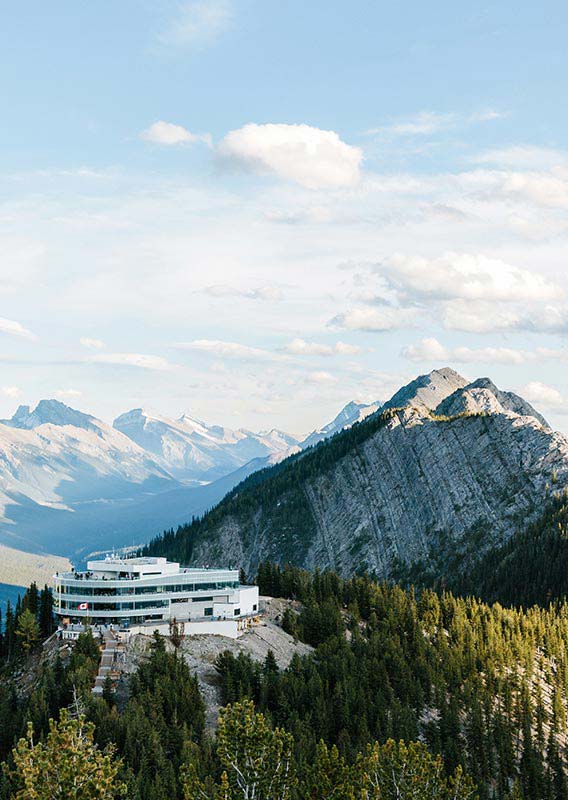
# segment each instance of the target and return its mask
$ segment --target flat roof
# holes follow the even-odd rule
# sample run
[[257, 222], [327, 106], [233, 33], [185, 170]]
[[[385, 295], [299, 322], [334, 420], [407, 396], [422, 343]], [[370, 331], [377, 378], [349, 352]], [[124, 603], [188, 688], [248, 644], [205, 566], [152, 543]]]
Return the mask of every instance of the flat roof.
[[114, 556], [107, 556], [103, 558], [91, 559], [91, 563], [122, 566], [143, 565], [174, 564], [178, 562], [168, 562], [165, 557], [155, 557], [151, 556], [139, 557], [131, 557], [133, 558]]

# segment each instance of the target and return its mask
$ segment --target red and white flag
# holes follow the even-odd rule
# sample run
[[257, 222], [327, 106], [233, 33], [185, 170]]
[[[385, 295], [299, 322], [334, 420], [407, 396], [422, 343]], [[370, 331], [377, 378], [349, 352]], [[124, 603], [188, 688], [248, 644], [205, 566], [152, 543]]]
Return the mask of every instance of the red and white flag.
[[82, 610], [83, 611], [88, 610], [88, 603], [86, 602], [78, 605], [78, 610]]

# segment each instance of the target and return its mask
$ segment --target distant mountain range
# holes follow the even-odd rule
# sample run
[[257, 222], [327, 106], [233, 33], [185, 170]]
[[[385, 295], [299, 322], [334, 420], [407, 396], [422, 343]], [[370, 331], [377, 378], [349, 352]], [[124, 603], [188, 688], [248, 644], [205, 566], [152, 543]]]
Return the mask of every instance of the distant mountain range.
[[380, 404], [369, 406], [350, 403], [333, 421], [303, 440], [277, 430], [259, 432], [208, 425], [185, 414], [176, 420], [135, 409], [121, 415], [111, 425], [53, 399], [40, 401], [34, 409], [21, 405], [11, 419], [0, 420], [0, 542], [23, 550], [51, 552], [79, 560], [91, 551], [142, 543], [158, 531], [187, 521], [215, 505], [228, 491], [254, 471], [265, 468], [354, 423]]
[[[148, 549], [192, 564], [238, 563], [253, 575], [261, 560], [332, 569], [346, 575], [366, 570], [380, 577], [422, 582], [455, 574], [487, 552], [506, 543], [515, 534], [537, 520], [553, 496], [568, 486], [568, 437], [553, 431], [543, 417], [528, 402], [513, 393], [500, 390], [487, 377], [470, 382], [447, 367], [417, 378], [376, 409], [347, 407], [363, 420], [351, 426], [340, 414], [336, 428], [344, 428], [323, 441], [249, 477], [200, 520], [152, 543]], [[318, 442], [319, 431], [307, 439]]]

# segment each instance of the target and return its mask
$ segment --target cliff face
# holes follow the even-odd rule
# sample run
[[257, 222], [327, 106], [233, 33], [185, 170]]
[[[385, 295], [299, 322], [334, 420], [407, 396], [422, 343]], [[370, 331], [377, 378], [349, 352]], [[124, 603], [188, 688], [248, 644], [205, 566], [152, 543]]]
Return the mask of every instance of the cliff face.
[[306, 567], [333, 568], [346, 575], [366, 568], [381, 577], [392, 577], [412, 568], [440, 575], [457, 559], [473, 557], [508, 538], [540, 514], [548, 493], [568, 485], [568, 438], [551, 430], [536, 412], [528, 416], [508, 409], [534, 410], [514, 395], [493, 392], [489, 381], [469, 385], [449, 369], [424, 376], [399, 392], [381, 413], [303, 455], [283, 463], [277, 473], [255, 478], [255, 485], [243, 485], [202, 521], [178, 534], [190, 543], [192, 563], [236, 563], [253, 573], [260, 560], [297, 563]]

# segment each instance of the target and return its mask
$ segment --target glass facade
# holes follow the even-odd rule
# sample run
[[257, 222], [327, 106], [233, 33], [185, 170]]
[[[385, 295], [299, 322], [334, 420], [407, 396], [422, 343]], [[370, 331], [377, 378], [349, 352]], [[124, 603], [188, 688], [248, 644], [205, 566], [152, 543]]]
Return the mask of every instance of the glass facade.
[[[177, 564], [155, 557], [123, 559], [112, 556], [100, 561], [89, 562], [87, 571], [55, 575], [54, 593], [55, 609], [60, 618], [74, 622], [88, 621], [92, 624], [117, 624], [128, 625], [157, 620], [168, 620], [173, 616], [188, 620], [219, 616], [225, 618], [227, 605], [239, 604], [239, 590], [238, 571], [233, 569], [183, 569]], [[219, 610], [215, 611], [215, 603], [219, 603]], [[240, 608], [234, 615], [240, 615]]]

